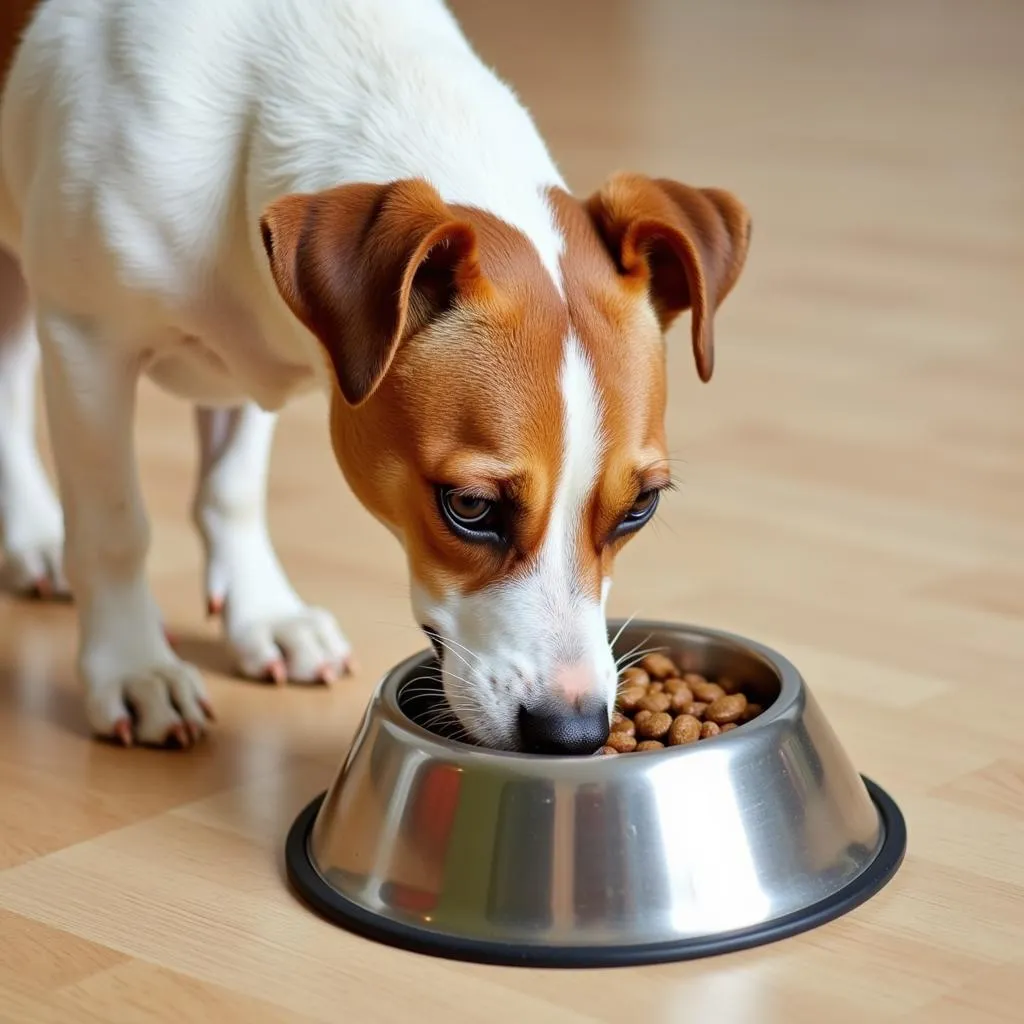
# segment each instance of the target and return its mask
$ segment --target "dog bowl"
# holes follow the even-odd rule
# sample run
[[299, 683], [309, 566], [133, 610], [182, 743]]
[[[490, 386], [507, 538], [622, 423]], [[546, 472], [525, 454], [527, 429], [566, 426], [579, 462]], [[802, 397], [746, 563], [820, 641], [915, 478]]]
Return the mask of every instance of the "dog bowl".
[[736, 635], [685, 625], [633, 621], [619, 635], [615, 648], [661, 647], [688, 671], [733, 678], [767, 707], [761, 716], [733, 731], [689, 746], [609, 757], [559, 757], [492, 751], [439, 735], [424, 726], [443, 704], [432, 654], [414, 655], [387, 673], [375, 692], [345, 762], [329, 790], [300, 813], [288, 836], [286, 857], [290, 880], [300, 895], [322, 916], [365, 936], [421, 952], [481, 962], [538, 966], [607, 966], [686, 959], [746, 948], [795, 934], [834, 919], [871, 897], [892, 877], [903, 857], [907, 835], [901, 812], [883, 790], [857, 775], [795, 666], [774, 651]]

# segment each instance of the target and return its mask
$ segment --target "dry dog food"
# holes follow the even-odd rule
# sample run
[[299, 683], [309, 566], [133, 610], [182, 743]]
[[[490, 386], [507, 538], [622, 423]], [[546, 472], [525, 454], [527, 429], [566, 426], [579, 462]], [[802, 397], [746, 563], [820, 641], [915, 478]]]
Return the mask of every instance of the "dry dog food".
[[712, 681], [701, 675], [681, 672], [672, 659], [661, 653], [649, 654], [639, 665], [625, 670], [616, 710], [613, 714], [609, 739], [599, 752], [602, 756], [656, 750], [693, 743], [726, 733], [755, 718], [764, 710], [740, 685], [725, 677]]

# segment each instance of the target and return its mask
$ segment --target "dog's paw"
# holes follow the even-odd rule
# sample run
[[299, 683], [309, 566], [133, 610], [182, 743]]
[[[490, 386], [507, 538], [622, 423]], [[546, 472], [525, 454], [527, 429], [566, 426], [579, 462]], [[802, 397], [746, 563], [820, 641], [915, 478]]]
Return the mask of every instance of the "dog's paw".
[[0, 496], [0, 523], [3, 529], [3, 576], [6, 584], [11, 590], [41, 598], [68, 599], [70, 592], [63, 568], [63, 520], [61, 508], [44, 478], [26, 473], [23, 480], [15, 481], [11, 493]]
[[213, 716], [201, 674], [193, 666], [176, 659], [167, 659], [120, 677], [104, 680], [86, 680], [88, 695], [86, 708], [89, 723], [96, 734], [127, 746], [137, 743], [150, 746], [188, 748], [201, 738]]
[[355, 670], [350, 645], [332, 615], [323, 609], [305, 607], [291, 613], [250, 621], [243, 625], [227, 623], [227, 639], [242, 675], [255, 679], [269, 679], [279, 684], [289, 681], [301, 683], [329, 683]]
[[301, 683], [330, 682], [354, 670], [351, 647], [331, 613], [305, 604], [292, 587], [279, 562], [264, 529], [236, 523], [219, 523], [210, 515], [199, 517], [208, 546], [206, 585], [208, 614], [223, 617], [226, 639], [240, 673], [248, 678]]
[[18, 593], [45, 600], [69, 600], [71, 595], [63, 570], [63, 539], [57, 538], [6, 552], [3, 571], [10, 589]]

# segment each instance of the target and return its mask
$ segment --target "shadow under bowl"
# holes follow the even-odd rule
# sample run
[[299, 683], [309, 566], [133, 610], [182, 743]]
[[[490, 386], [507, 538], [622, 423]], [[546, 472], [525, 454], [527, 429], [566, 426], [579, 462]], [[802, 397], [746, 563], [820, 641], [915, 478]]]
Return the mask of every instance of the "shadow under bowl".
[[714, 678], [727, 675], [767, 708], [761, 716], [733, 731], [689, 746], [613, 757], [554, 757], [490, 750], [447, 736], [439, 686], [428, 652], [409, 658], [384, 675], [367, 709], [350, 751], [329, 790], [300, 813], [287, 839], [286, 858], [290, 881], [306, 902], [327, 918], [368, 937], [417, 951], [473, 961], [533, 966], [596, 967], [690, 959], [754, 946], [812, 929], [853, 909], [877, 892], [896, 872], [907, 846], [904, 817], [882, 789], [857, 775], [795, 666], [776, 652], [739, 636], [689, 625], [633, 621], [617, 636], [616, 652], [641, 646], [663, 648], [684, 670]]

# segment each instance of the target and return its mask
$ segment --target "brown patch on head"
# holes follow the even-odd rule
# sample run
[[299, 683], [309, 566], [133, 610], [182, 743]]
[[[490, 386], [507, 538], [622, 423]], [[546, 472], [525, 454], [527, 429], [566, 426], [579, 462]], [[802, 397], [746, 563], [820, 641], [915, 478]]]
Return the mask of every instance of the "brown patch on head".
[[[481, 273], [488, 283], [487, 291], [464, 296], [450, 311], [410, 339], [368, 407], [366, 420], [387, 430], [399, 415], [402, 427], [391, 431], [394, 478], [404, 481], [389, 503], [392, 517], [403, 521], [405, 548], [420, 580], [437, 593], [451, 584], [466, 594], [514, 575], [533, 561], [544, 536], [558, 478], [564, 434], [560, 371], [568, 320], [564, 305], [534, 246], [521, 232], [481, 210], [453, 207], [474, 229]], [[516, 512], [508, 550], [502, 554], [484, 545], [468, 544], [452, 535], [437, 513], [433, 488], [437, 485], [459, 486], [510, 505]], [[350, 413], [335, 403], [333, 420], [338, 441], [357, 424]]]
[[[470, 591], [511, 573], [534, 556], [543, 534], [559, 471], [563, 422], [559, 372], [568, 322], [565, 306], [534, 247], [522, 233], [484, 211], [447, 205], [426, 181], [404, 181], [385, 186], [348, 185], [313, 196], [289, 196], [274, 203], [263, 217], [264, 242], [279, 291], [297, 317], [320, 339], [339, 384], [332, 408], [332, 437], [343, 472], [364, 504], [400, 533], [421, 581], [438, 591], [449, 580]], [[458, 540], [443, 524], [434, 499], [437, 484], [464, 488], [507, 501], [520, 510], [506, 552]]]
[[744, 206], [729, 192], [717, 189], [698, 189], [665, 179], [653, 180], [637, 174], [618, 174], [585, 204], [626, 285], [647, 293], [664, 331], [681, 311], [692, 309], [692, 342], [698, 372], [704, 382], [711, 378], [714, 363], [713, 316], [730, 291], [744, 266], [750, 239], [750, 218]]
[[601, 401], [604, 448], [589, 516], [582, 523], [579, 545], [580, 575], [591, 595], [599, 593], [601, 581], [611, 575], [613, 559], [624, 542], [610, 539], [613, 531], [642, 491], [669, 483], [664, 431], [665, 389], [665, 352], [661, 328], [645, 295], [624, 282], [585, 205], [562, 190], [551, 190], [551, 201], [565, 244], [562, 265], [565, 294], [574, 333], [593, 370]]
[[592, 583], [610, 575], [612, 561], [623, 542], [604, 543], [641, 492], [664, 487], [669, 481], [664, 425], [666, 395], [664, 333], [679, 313], [692, 307], [694, 355], [700, 377], [708, 381], [713, 370], [713, 315], [740, 275], [749, 242], [749, 219], [743, 206], [726, 191], [694, 189], [671, 181], [656, 181], [637, 175], [617, 175], [584, 204], [560, 190], [551, 190], [551, 202], [566, 243], [562, 263], [568, 309], [575, 333], [591, 363], [601, 393], [605, 448], [589, 521], [583, 524], [580, 546], [583, 576]]

